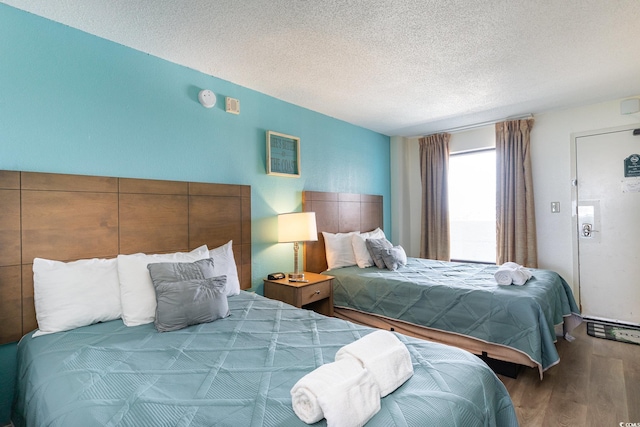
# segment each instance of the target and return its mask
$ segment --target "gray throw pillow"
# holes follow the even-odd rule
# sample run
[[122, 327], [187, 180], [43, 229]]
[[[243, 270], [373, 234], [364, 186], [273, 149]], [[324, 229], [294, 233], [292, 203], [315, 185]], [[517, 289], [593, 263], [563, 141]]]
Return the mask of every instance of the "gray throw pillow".
[[382, 253], [382, 257], [386, 268], [393, 271], [398, 269], [400, 266], [404, 266], [407, 262], [407, 258], [406, 254], [404, 250], [401, 246], [396, 246], [389, 249], [384, 249]]
[[147, 266], [156, 292], [156, 314], [154, 323], [157, 330], [161, 332], [177, 330], [192, 325], [212, 321], [229, 316], [228, 303], [225, 290], [226, 284], [226, 275], [214, 277], [214, 264], [213, 259], [209, 258], [190, 263], [152, 263]]
[[156, 316], [154, 322], [156, 329], [161, 332], [175, 331], [193, 325], [210, 322], [230, 315], [226, 293], [226, 275], [204, 279], [194, 279], [175, 282], [154, 282], [157, 303]]
[[146, 265], [151, 275], [152, 282], [167, 282], [195, 279], [202, 279], [209, 278], [214, 276], [214, 262], [212, 258], [208, 258], [192, 262], [171, 262], [153, 263]]
[[384, 261], [382, 257], [383, 250], [392, 248], [393, 246], [385, 237], [380, 239], [366, 239], [365, 243], [370, 254], [372, 259], [377, 267], [383, 269], [386, 267]]

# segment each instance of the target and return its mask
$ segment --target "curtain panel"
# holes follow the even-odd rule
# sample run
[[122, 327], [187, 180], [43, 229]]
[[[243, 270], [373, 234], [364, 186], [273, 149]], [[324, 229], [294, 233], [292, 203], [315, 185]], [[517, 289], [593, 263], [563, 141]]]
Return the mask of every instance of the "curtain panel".
[[420, 256], [422, 258], [450, 261], [450, 237], [448, 191], [449, 147], [450, 134], [444, 133], [427, 136], [419, 139], [420, 149], [420, 166], [422, 186], [421, 237]]
[[533, 187], [530, 150], [530, 132], [534, 122], [533, 119], [500, 122], [496, 124], [496, 159], [497, 185], [496, 189], [497, 253], [496, 263], [500, 265], [509, 261], [533, 268], [537, 268], [537, 250]]

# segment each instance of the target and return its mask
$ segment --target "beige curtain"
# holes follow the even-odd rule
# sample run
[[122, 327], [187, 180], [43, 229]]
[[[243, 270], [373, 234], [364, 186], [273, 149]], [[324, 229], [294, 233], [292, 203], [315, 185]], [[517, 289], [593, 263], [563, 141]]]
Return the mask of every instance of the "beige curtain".
[[497, 179], [496, 202], [497, 224], [497, 265], [509, 261], [533, 268], [537, 267], [536, 232], [534, 209], [534, 201], [530, 149], [530, 132], [533, 125], [533, 119], [500, 122], [496, 124], [496, 163]]
[[448, 193], [449, 139], [451, 135], [446, 133], [427, 136], [420, 139], [420, 166], [422, 185], [422, 204], [420, 257], [448, 261], [450, 257]]

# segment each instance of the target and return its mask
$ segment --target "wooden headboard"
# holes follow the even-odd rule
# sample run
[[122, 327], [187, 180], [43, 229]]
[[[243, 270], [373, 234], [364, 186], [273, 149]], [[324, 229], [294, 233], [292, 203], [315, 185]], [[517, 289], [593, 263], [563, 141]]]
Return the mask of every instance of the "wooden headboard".
[[383, 197], [379, 195], [304, 191], [302, 195], [302, 210], [306, 212], [315, 212], [318, 234], [318, 242], [306, 242], [304, 246], [305, 270], [312, 272], [319, 273], [327, 269], [324, 241], [322, 231], [333, 233], [356, 231], [365, 232], [379, 227], [383, 230]]
[[251, 186], [72, 175], [8, 171], [0, 171], [0, 344], [18, 340], [21, 336], [37, 327], [33, 297], [32, 261], [36, 257], [66, 261], [88, 258], [111, 258], [119, 254], [188, 251], [205, 244], [213, 248], [232, 240], [242, 290], [251, 287]]

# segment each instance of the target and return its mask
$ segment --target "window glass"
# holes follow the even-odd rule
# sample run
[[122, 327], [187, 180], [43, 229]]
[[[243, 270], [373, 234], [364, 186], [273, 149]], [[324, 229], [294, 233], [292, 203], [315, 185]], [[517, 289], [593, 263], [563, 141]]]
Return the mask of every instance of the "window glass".
[[450, 229], [451, 236], [450, 245], [451, 260], [495, 263], [496, 257], [496, 174], [495, 149], [455, 154], [451, 154], [449, 164], [449, 191]]

